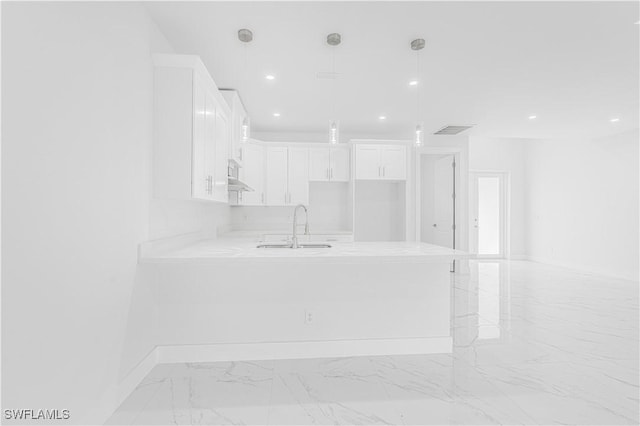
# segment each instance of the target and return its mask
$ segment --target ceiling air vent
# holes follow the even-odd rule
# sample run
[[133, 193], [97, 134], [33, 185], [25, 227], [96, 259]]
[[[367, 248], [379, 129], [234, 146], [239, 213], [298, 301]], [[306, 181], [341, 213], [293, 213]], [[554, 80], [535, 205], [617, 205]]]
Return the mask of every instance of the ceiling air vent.
[[473, 127], [473, 125], [459, 126], [450, 125], [442, 128], [433, 134], [438, 135], [456, 135], [464, 131]]

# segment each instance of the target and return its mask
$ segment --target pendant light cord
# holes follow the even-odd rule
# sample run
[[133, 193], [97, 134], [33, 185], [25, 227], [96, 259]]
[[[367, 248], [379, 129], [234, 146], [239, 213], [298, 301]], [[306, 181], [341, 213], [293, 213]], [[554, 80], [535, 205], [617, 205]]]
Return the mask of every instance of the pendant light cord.
[[336, 46], [331, 46], [332, 52], [331, 56], [332, 60], [332, 78], [333, 76], [332, 85], [332, 102], [331, 100], [332, 106], [331, 105], [332, 113], [331, 111], [332, 116], [330, 120], [335, 121], [335, 109], [336, 87], [336, 83], [335, 62], [335, 52]]
[[420, 76], [420, 50], [416, 50], [416, 77], [417, 81], [416, 94], [416, 123], [420, 123], [420, 93], [422, 82]]

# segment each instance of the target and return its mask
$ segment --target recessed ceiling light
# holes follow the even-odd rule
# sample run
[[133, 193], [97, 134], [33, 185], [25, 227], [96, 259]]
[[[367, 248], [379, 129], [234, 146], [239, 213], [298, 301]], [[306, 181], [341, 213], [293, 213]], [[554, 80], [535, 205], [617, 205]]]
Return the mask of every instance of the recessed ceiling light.
[[274, 80], [275, 78], [275, 76], [270, 74], [269, 74], [264, 77], [268, 80]]
[[384, 121], [382, 120], [386, 120], [387, 117], [383, 115], [382, 115], [378, 117], [378, 119]]
[[610, 119], [610, 122], [615, 123], [615, 122], [619, 122], [621, 120], [618, 118], [614, 118]]
[[534, 120], [538, 117], [535, 115], [531, 115], [527, 118], [530, 120]]
[[281, 115], [280, 113], [276, 112], [272, 114], [274, 115], [272, 116], [276, 117], [280, 117]]
[[418, 80], [411, 80], [409, 83], [410, 86], [417, 86], [418, 84]]

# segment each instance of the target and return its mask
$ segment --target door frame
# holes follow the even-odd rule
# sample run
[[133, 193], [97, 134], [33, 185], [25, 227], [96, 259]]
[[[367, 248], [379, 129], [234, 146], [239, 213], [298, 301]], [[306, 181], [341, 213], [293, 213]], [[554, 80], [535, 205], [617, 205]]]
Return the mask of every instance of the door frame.
[[421, 161], [422, 155], [453, 155], [456, 163], [457, 175], [456, 188], [456, 249], [462, 250], [466, 250], [467, 246], [467, 237], [466, 239], [467, 227], [465, 197], [467, 190], [466, 186], [467, 181], [463, 172], [465, 167], [462, 148], [456, 147], [422, 147], [416, 150], [414, 169], [415, 169], [415, 236], [415, 241], [421, 242], [421, 188], [421, 175], [422, 177]]
[[[490, 170], [470, 170], [469, 175], [469, 231], [469, 246], [470, 252], [474, 253], [478, 259], [510, 259], [510, 172], [506, 171]], [[481, 177], [496, 177], [499, 179], [500, 205], [499, 209], [500, 213], [500, 251], [497, 255], [491, 254], [478, 254], [478, 236], [474, 222], [477, 216], [478, 202], [478, 191], [477, 180]]]

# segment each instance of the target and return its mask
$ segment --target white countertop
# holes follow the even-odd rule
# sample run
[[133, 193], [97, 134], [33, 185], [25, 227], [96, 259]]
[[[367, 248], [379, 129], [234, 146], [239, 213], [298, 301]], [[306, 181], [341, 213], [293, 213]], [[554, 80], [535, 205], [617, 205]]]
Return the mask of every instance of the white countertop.
[[175, 248], [148, 250], [141, 254], [139, 263], [243, 263], [266, 262], [273, 263], [277, 262], [288, 263], [292, 262], [319, 263], [425, 263], [443, 262], [470, 257], [469, 253], [424, 243], [407, 242], [331, 242], [331, 248], [301, 248], [297, 249], [283, 248], [256, 248], [256, 242], [238, 239], [216, 239], [199, 241]]

